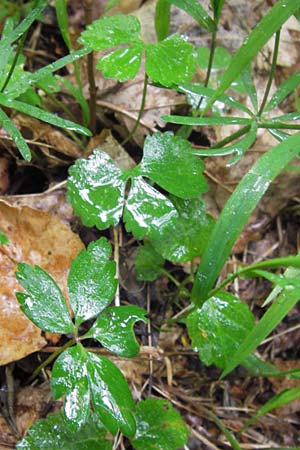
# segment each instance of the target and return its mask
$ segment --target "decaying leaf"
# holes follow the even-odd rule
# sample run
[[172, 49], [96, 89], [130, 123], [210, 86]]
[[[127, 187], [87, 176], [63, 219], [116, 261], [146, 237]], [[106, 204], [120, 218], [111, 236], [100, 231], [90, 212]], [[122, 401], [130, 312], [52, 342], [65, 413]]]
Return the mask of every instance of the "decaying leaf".
[[21, 261], [40, 266], [52, 275], [66, 296], [66, 281], [71, 261], [83, 247], [80, 238], [56, 218], [44, 212], [27, 207], [13, 207], [0, 200], [0, 229], [9, 237], [10, 244], [0, 247], [0, 366], [24, 357], [29, 354], [42, 348], [46, 342], [41, 335], [41, 331], [30, 322], [21, 311], [15, 296], [15, 292], [21, 289], [15, 278], [16, 264]]

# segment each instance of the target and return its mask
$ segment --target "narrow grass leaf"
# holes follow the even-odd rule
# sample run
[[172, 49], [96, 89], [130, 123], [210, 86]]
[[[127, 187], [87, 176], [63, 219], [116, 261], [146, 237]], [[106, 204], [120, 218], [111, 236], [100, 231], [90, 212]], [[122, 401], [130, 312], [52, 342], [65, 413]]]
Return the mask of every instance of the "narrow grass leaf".
[[[264, 307], [270, 303], [282, 292], [282, 288], [279, 286], [275, 286], [264, 302], [262, 306], [263, 307]], [[288, 267], [284, 273], [284, 277], [289, 278], [295, 278], [299, 277], [300, 273], [300, 270], [293, 267]]]
[[300, 387], [294, 387], [296, 388], [287, 389], [281, 392], [274, 396], [269, 400], [257, 411], [255, 415], [248, 420], [246, 422], [242, 428], [241, 432], [248, 428], [251, 424], [262, 416], [275, 409], [287, 404], [300, 397]]
[[170, 0], [158, 0], [156, 4], [155, 15], [155, 28], [156, 32], [157, 40], [160, 41], [164, 39], [168, 36], [169, 32], [170, 24], [170, 9], [171, 5]]
[[250, 125], [250, 119], [230, 116], [200, 117], [185, 116], [169, 115], [160, 117], [165, 121], [169, 123], [184, 125], [193, 126], [205, 126], [224, 125], [235, 124], [246, 125]]
[[251, 61], [277, 30], [286, 22], [289, 17], [295, 13], [300, 6], [300, 0], [278, 0], [275, 4], [265, 15], [248, 36], [241, 47], [238, 50], [233, 57], [231, 62], [222, 77], [221, 83], [215, 94], [208, 103], [206, 109], [207, 111], [218, 98], [231, 84]]
[[300, 134], [298, 133], [291, 136], [264, 154], [253, 166], [243, 178], [227, 202], [213, 230], [197, 272], [192, 293], [192, 301], [200, 306], [207, 298], [235, 242], [248, 220], [252, 212], [259, 201], [277, 175], [281, 172], [291, 159], [299, 153], [300, 149]]
[[209, 31], [214, 31], [216, 27], [215, 23], [200, 3], [196, 0], [170, 0], [171, 3], [186, 12], [191, 16], [202, 26]]
[[284, 288], [280, 295], [266, 312], [258, 323], [249, 333], [239, 347], [238, 351], [232, 355], [230, 360], [222, 374], [222, 378], [226, 376], [230, 372], [239, 364], [251, 353], [255, 350], [260, 343], [268, 336], [283, 319], [296, 304], [300, 298], [300, 289], [292, 286]]
[[256, 113], [258, 110], [258, 106], [257, 93], [256, 88], [253, 82], [251, 74], [251, 65], [248, 65], [241, 73], [241, 79], [243, 84], [245, 88], [245, 90], [249, 97], [253, 107]]
[[252, 278], [261, 277], [266, 279], [272, 283], [282, 288], [290, 287], [294, 287], [299, 288], [300, 286], [300, 281], [299, 279], [291, 278], [285, 278], [284, 276], [275, 274], [264, 270], [260, 270], [256, 269], [258, 270], [249, 271], [245, 276], [245, 278]]
[[4, 128], [14, 141], [22, 156], [26, 161], [30, 161], [31, 159], [31, 153], [30, 149], [25, 140], [20, 132], [16, 127], [12, 121], [6, 114], [2, 108], [0, 108], [0, 123], [3, 128]]
[[300, 73], [298, 71], [282, 83], [277, 90], [273, 95], [264, 110], [264, 114], [269, 112], [283, 101], [300, 83]]
[[69, 25], [67, 9], [67, 4], [66, 0], [55, 0], [55, 6], [56, 16], [60, 31], [64, 41], [69, 51], [73, 50], [72, 49], [72, 45], [69, 32]]
[[284, 121], [289, 121], [300, 120], [300, 112], [291, 112], [293, 113], [288, 113], [283, 115], [274, 117], [270, 119], [268, 119], [268, 122], [273, 123], [274, 123], [274, 127], [276, 127], [275, 123], [281, 123]]

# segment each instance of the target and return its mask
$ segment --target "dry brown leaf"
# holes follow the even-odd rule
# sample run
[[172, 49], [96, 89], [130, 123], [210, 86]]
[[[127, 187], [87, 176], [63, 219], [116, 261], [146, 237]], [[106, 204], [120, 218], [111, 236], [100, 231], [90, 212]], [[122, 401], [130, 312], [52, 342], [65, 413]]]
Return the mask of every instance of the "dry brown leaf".
[[21, 289], [15, 278], [16, 263], [21, 262], [26, 262], [30, 264], [37, 264], [47, 271], [53, 277], [67, 297], [67, 277], [71, 261], [83, 247], [80, 238], [55, 217], [44, 212], [27, 207], [13, 207], [0, 200], [0, 228], [8, 237], [11, 244], [0, 247], [0, 269], [1, 273], [0, 292], [0, 366], [15, 361], [45, 346], [45, 341], [41, 336], [41, 331], [28, 320], [21, 311], [15, 296], [15, 292]]

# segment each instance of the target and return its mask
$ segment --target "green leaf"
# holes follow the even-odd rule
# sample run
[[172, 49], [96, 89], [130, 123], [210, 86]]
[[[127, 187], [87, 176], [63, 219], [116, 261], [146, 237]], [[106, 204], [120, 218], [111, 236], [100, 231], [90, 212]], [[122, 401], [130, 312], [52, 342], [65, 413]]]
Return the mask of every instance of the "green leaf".
[[64, 413], [70, 427], [75, 430], [80, 428], [87, 420], [90, 410], [90, 398], [89, 383], [87, 371], [87, 366], [86, 353], [80, 344], [66, 350], [59, 356], [55, 362], [52, 370], [51, 383], [52, 391], [54, 399], [57, 400], [65, 395], [64, 406]]
[[272, 283], [282, 288], [289, 287], [294, 287], [299, 288], [300, 286], [300, 280], [297, 278], [286, 278], [282, 275], [279, 275], [262, 270], [254, 270], [246, 273], [245, 277], [249, 278], [256, 277], [262, 277], [266, 279]]
[[72, 51], [72, 45], [69, 32], [69, 23], [67, 9], [67, 1], [65, 0], [55, 0], [55, 8], [56, 16], [61, 35], [67, 47], [70, 52]]
[[162, 234], [169, 223], [174, 221], [177, 216], [177, 213], [172, 202], [157, 190], [151, 186], [141, 177], [135, 177], [132, 181], [123, 216], [125, 224], [126, 230], [132, 232], [137, 239], [141, 239], [145, 236], [147, 236], [151, 239], [156, 239]]
[[254, 317], [246, 304], [231, 294], [226, 292], [219, 292], [217, 295], [212, 297], [204, 303], [202, 307], [191, 312], [188, 316], [186, 321], [193, 348], [199, 351], [199, 358], [207, 365], [214, 364], [220, 368], [224, 368], [231, 360], [233, 353], [238, 350], [245, 336], [254, 327]]
[[241, 73], [241, 79], [243, 84], [245, 88], [245, 90], [249, 97], [251, 101], [253, 107], [256, 113], [258, 110], [258, 106], [257, 93], [256, 88], [253, 82], [251, 74], [251, 65], [248, 65]]
[[116, 271], [116, 266], [115, 262], [109, 260], [111, 253], [111, 245], [104, 237], [96, 241], [90, 243], [87, 249], [80, 252], [72, 262], [68, 279], [68, 286], [70, 302], [75, 316], [75, 322], [77, 326], [84, 321], [90, 319], [98, 314], [112, 301], [116, 291], [117, 286]]
[[[279, 286], [275, 286], [262, 305], [262, 307], [264, 307], [270, 303], [282, 292], [282, 288]], [[289, 278], [294, 278], [299, 277], [300, 273], [300, 270], [293, 267], [289, 267], [285, 270], [284, 275], [284, 277]]]
[[93, 23], [87, 26], [86, 30], [82, 32], [79, 42], [90, 48], [97, 51], [107, 49], [121, 45], [132, 43], [142, 42], [140, 39], [141, 26], [139, 21], [135, 16], [115, 15], [113, 16], [102, 16], [100, 19], [93, 21]]
[[48, 415], [46, 419], [39, 420], [33, 424], [28, 433], [16, 446], [16, 450], [73, 450], [104, 450], [112, 450], [111, 443], [105, 439], [106, 431], [97, 419], [95, 415], [90, 414], [86, 423], [78, 430], [69, 428], [64, 418], [63, 414], [60, 412], [52, 415]]
[[111, 78], [115, 78], [122, 82], [132, 79], [136, 76], [140, 67], [144, 46], [142, 43], [138, 43], [126, 48], [122, 48], [117, 50], [102, 57], [98, 63], [96, 67], [102, 71], [104, 77]]
[[[230, 62], [232, 57], [228, 50], [223, 47], [217, 46], [215, 49], [212, 66], [212, 69], [222, 69], [226, 67]], [[200, 68], [207, 69], [208, 67], [210, 55], [210, 49], [205, 46], [200, 46], [197, 50], [197, 61]]]
[[171, 193], [181, 198], [198, 197], [200, 193], [207, 191], [207, 183], [202, 173], [204, 169], [204, 164], [200, 159], [192, 155], [190, 143], [184, 139], [175, 136], [169, 132], [162, 134], [155, 134], [146, 138], [144, 146], [144, 155], [140, 167], [140, 172], [150, 178], [166, 190]]
[[52, 278], [41, 268], [37, 266], [32, 267], [28, 264], [24, 263], [18, 263], [18, 272], [16, 272], [16, 277], [18, 281], [27, 293], [17, 293], [16, 295], [22, 310], [30, 320], [43, 330], [54, 333], [74, 333], [74, 326], [71, 319], [66, 302], [60, 289]]
[[156, 4], [155, 13], [155, 28], [156, 32], [157, 40], [160, 41], [164, 39], [168, 36], [169, 32], [170, 24], [170, 9], [171, 5], [170, 0], [158, 0]]
[[3, 110], [4, 109], [0, 108], [0, 123], [1, 125], [7, 132], [12, 138], [19, 150], [22, 156], [26, 161], [30, 161], [31, 159], [31, 151], [22, 135], [11, 120], [6, 114]]
[[0, 233], [0, 245], [10, 244], [9, 243], [10, 241], [9, 240], [5, 233], [4, 234], [1, 230]]
[[262, 156], [245, 175], [226, 204], [213, 230], [198, 269], [192, 293], [192, 299], [197, 305], [201, 305], [207, 298], [235, 242], [245, 225], [258, 202], [274, 179], [294, 156], [299, 153], [300, 145], [300, 134], [297, 133], [291, 136], [281, 143], [274, 147]]
[[224, 4], [224, 0], [210, 0], [210, 3], [214, 13], [214, 20], [217, 24], [218, 23], [222, 9]]
[[202, 26], [209, 31], [214, 31], [216, 27], [215, 23], [211, 18], [206, 11], [197, 0], [170, 0], [172, 4], [185, 11], [192, 17]]
[[11, 108], [45, 122], [65, 129], [71, 130], [76, 132], [87, 136], [91, 136], [91, 132], [86, 128], [74, 122], [58, 117], [54, 113], [50, 113], [41, 109], [19, 101], [7, 98], [7, 95], [0, 93], [0, 104], [6, 107]]
[[136, 450], [175, 450], [184, 447], [188, 439], [188, 430], [186, 425], [177, 411], [173, 408], [171, 403], [165, 400], [153, 398], [141, 401], [137, 404], [136, 411], [136, 415], [137, 429], [135, 437], [132, 443]]
[[255, 415], [248, 419], [242, 428], [241, 432], [242, 431], [249, 427], [252, 423], [261, 417], [274, 409], [282, 406], [287, 404], [300, 397], [300, 387], [294, 387], [296, 388], [286, 389], [279, 393], [274, 396], [269, 400], [260, 408], [258, 410]]
[[196, 257], [202, 255], [213, 227], [214, 221], [212, 217], [205, 212], [205, 202], [200, 198], [185, 200], [174, 197], [170, 197], [175, 206], [179, 216], [174, 222], [169, 224], [159, 239], [152, 241], [154, 248], [166, 259], [178, 262], [190, 261]]
[[79, 159], [69, 170], [69, 176], [67, 185], [68, 191], [68, 197], [74, 209], [75, 214], [79, 215], [86, 226], [95, 226], [101, 230], [107, 228], [111, 225], [116, 225], [119, 221], [122, 215], [124, 200], [124, 195], [126, 182], [121, 170], [117, 167], [109, 156], [103, 151], [96, 149], [88, 159]]
[[196, 59], [193, 45], [188, 42], [181, 36], [177, 34], [175, 34], [156, 44], [151, 44], [146, 46], [146, 63], [145, 68], [146, 72], [151, 78], [155, 82], [162, 84], [163, 86], [170, 87], [175, 84], [178, 84], [182, 82], [189, 81], [196, 70]]
[[207, 111], [222, 93], [223, 94], [225, 91], [244, 69], [254, 58], [259, 51], [267, 42], [272, 36], [300, 6], [300, 0], [278, 0], [272, 8], [266, 13], [262, 19], [251, 32], [246, 39], [243, 44], [234, 55], [227, 69], [223, 74], [221, 83], [214, 96], [212, 97], [207, 106]]
[[96, 321], [92, 327], [84, 337], [85, 338], [93, 338], [97, 340], [106, 348], [113, 353], [121, 356], [130, 358], [136, 355], [139, 351], [139, 345], [136, 340], [133, 328], [136, 321], [142, 321], [146, 324], [147, 320], [145, 317], [146, 311], [134, 305], [127, 306], [111, 307], [105, 310]]
[[144, 241], [144, 245], [139, 247], [137, 253], [135, 260], [135, 269], [137, 273], [137, 280], [154, 281], [161, 273], [161, 269], [164, 264], [164, 259], [154, 248], [150, 241]]
[[225, 116], [200, 117], [186, 116], [168, 115], [160, 117], [165, 121], [169, 123], [184, 125], [193, 126], [205, 126], [224, 125], [235, 124], [246, 125], [250, 125], [250, 119], [241, 117]]
[[119, 429], [126, 436], [131, 438], [134, 436], [136, 428], [134, 417], [132, 412], [134, 408], [134, 403], [129, 388], [125, 379], [120, 371], [111, 361], [104, 357], [96, 354], [89, 353], [87, 364], [89, 383], [94, 410], [105, 427], [109, 430], [111, 434], [115, 435]]
[[264, 114], [265, 113], [269, 112], [283, 101], [300, 83], [300, 73], [296, 72], [290, 77], [281, 84], [268, 103], [264, 110]]
[[271, 332], [282, 320], [300, 299], [300, 289], [290, 286], [282, 290], [282, 292], [266, 312], [256, 326], [248, 333], [237, 351], [232, 355], [225, 368], [221, 376], [224, 377], [246, 358], [249, 354], [257, 348], [257, 347]]

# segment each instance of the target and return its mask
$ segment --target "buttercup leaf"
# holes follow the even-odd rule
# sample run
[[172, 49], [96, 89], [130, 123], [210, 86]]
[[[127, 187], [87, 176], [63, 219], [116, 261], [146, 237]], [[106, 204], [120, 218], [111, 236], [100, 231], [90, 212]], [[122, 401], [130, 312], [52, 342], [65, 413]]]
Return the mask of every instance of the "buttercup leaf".
[[98, 63], [96, 67], [101, 70], [104, 77], [111, 78], [115, 78], [119, 80], [117, 81], [123, 82], [129, 79], [133, 79], [137, 74], [140, 67], [143, 50], [144, 50], [144, 46], [140, 44], [135, 44], [128, 47], [119, 49], [102, 57]]

